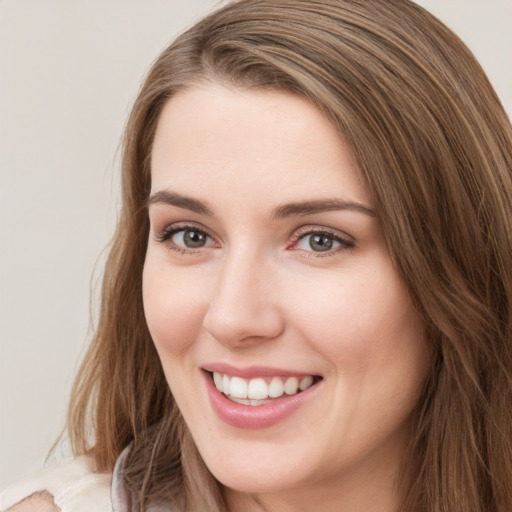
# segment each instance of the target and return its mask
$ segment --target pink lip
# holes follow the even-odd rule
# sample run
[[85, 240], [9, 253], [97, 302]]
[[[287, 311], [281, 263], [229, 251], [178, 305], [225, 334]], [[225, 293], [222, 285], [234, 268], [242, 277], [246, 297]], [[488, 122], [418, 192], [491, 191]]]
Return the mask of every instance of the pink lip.
[[289, 416], [308, 400], [318, 387], [319, 381], [304, 391], [292, 396], [286, 396], [268, 404], [257, 406], [248, 406], [230, 401], [224, 394], [217, 390], [209, 373], [203, 372], [211, 405], [214, 411], [220, 419], [229, 425], [239, 428], [252, 429], [271, 427]]
[[235, 367], [225, 363], [213, 363], [209, 364], [206, 364], [201, 367], [208, 372], [215, 372], [248, 379], [259, 377], [271, 377], [275, 376], [288, 377], [292, 376], [299, 377], [303, 377], [311, 374], [300, 372], [295, 372], [283, 369], [260, 366], [250, 366], [242, 368]]

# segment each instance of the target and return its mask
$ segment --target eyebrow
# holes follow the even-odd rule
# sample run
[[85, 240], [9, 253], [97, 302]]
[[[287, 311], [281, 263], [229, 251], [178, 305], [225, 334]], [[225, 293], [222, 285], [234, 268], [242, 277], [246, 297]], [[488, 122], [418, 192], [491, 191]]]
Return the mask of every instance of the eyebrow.
[[[336, 199], [322, 199], [300, 202], [293, 202], [281, 205], [272, 210], [271, 218], [275, 220], [293, 216], [305, 216], [328, 211], [345, 210], [349, 210], [359, 212], [372, 217], [376, 216], [375, 210], [362, 204], [355, 202]], [[192, 211], [201, 215], [209, 216], [213, 216], [213, 211], [202, 201], [167, 190], [162, 190], [151, 195], [146, 202], [147, 207], [153, 204], [163, 203]]]
[[161, 190], [151, 195], [146, 202], [146, 206], [148, 209], [150, 205], [155, 204], [162, 203], [186, 209], [202, 215], [211, 216], [213, 215], [212, 210], [204, 203], [198, 200], [169, 191], [165, 190]]
[[372, 217], [376, 217], [376, 211], [368, 206], [355, 202], [336, 199], [324, 199], [320, 200], [316, 200], [300, 202], [294, 202], [282, 205], [274, 209], [272, 213], [272, 219], [278, 219], [291, 216], [305, 216], [328, 211], [345, 210], [349, 210], [359, 212]]

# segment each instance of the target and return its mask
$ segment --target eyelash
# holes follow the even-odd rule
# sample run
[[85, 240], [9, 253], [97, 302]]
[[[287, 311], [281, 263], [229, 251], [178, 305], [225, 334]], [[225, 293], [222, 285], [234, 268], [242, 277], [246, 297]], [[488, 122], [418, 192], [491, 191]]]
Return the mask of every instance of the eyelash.
[[[293, 250], [301, 250], [295, 247], [300, 241], [310, 236], [318, 235], [327, 237], [340, 244], [338, 247], [324, 251], [312, 251], [302, 250], [309, 258], [327, 257], [339, 252], [353, 249], [355, 245], [354, 241], [339, 232], [327, 229], [310, 226], [305, 226], [295, 231], [287, 248]], [[156, 242], [167, 245], [169, 249], [181, 254], [197, 254], [204, 246], [196, 249], [183, 247], [170, 241], [174, 235], [182, 231], [194, 231], [202, 234], [215, 242], [215, 238], [205, 229], [195, 224], [179, 223], [167, 227], [160, 232], [155, 238]]]
[[355, 245], [354, 241], [346, 235], [342, 234], [342, 233], [324, 228], [320, 228], [311, 226], [305, 226], [300, 228], [293, 234], [291, 242], [288, 248], [295, 250], [300, 250], [302, 249], [293, 248], [297, 243], [309, 236], [319, 235], [330, 238], [331, 240], [340, 244], [338, 247], [324, 251], [310, 251], [304, 250], [308, 258], [315, 258], [331, 256], [341, 251], [345, 251], [353, 249]]
[[195, 249], [184, 247], [171, 242], [173, 236], [182, 231], [194, 231], [205, 235], [212, 240], [215, 238], [206, 230], [204, 228], [194, 224], [182, 223], [177, 224], [174, 224], [163, 229], [154, 239], [159, 243], [166, 244], [170, 250], [174, 251], [181, 254], [197, 254], [201, 248]]

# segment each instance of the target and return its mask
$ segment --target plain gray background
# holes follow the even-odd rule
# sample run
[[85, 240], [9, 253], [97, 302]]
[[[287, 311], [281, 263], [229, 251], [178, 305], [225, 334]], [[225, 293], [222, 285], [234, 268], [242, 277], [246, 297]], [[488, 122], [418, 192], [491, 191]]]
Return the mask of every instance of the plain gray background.
[[[64, 424], [67, 398], [79, 358], [90, 336], [90, 299], [94, 321], [104, 249], [114, 228], [118, 203], [118, 144], [129, 109], [149, 64], [172, 38], [220, 2], [213, 0], [0, 0], [0, 417], [0, 487], [43, 464], [48, 451]], [[512, 111], [512, 0], [418, 0], [459, 34], [483, 64], [510, 115]]]

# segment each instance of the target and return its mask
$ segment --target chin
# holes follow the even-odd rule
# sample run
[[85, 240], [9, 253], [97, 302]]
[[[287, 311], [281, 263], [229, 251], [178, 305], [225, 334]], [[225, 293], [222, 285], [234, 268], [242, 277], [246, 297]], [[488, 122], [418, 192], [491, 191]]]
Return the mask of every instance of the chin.
[[290, 473], [284, 474], [278, 471], [268, 471], [268, 467], [260, 471], [251, 470], [242, 472], [234, 472], [230, 471], [226, 468], [219, 468], [211, 472], [219, 482], [225, 487], [241, 493], [252, 494], [262, 494], [286, 491], [300, 485], [300, 481], [295, 480]]
[[228, 450], [222, 450], [216, 453], [205, 453], [203, 459], [207, 467], [214, 477], [225, 487], [243, 493], [270, 493], [284, 491], [303, 486], [307, 482], [311, 483], [314, 478], [311, 471], [307, 470], [305, 461], [300, 461], [291, 454], [276, 453], [276, 447], [272, 446], [272, 454], [265, 454], [265, 450], [257, 447], [251, 450], [232, 449], [229, 456], [226, 455]]

